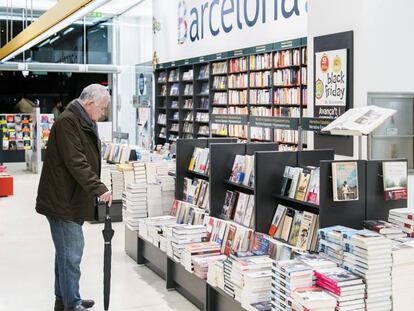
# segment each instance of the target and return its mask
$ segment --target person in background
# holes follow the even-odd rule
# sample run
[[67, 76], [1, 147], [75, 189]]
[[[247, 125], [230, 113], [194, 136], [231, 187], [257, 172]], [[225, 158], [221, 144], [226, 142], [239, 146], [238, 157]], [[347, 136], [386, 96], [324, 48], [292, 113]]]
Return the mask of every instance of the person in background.
[[55, 121], [51, 130], [39, 184], [36, 205], [37, 212], [46, 216], [50, 226], [52, 238], [55, 248], [55, 311], [80, 311], [87, 310], [94, 305], [94, 300], [82, 300], [79, 291], [80, 267], [84, 246], [84, 240], [82, 226], [85, 221], [96, 220], [97, 198], [111, 205], [112, 199], [111, 193], [100, 180], [100, 149], [100, 141], [98, 135], [96, 121], [104, 115], [111, 97], [105, 87], [94, 83], [85, 88], [78, 99], [71, 104]]
[[51, 112], [54, 116], [54, 120], [56, 120], [60, 114], [61, 114], [63, 110], [63, 106], [61, 101], [59, 100], [53, 108]]
[[23, 98], [16, 104], [15, 109], [17, 112], [18, 113], [31, 114], [33, 111], [34, 106], [35, 108], [35, 104], [30, 100], [26, 98]]

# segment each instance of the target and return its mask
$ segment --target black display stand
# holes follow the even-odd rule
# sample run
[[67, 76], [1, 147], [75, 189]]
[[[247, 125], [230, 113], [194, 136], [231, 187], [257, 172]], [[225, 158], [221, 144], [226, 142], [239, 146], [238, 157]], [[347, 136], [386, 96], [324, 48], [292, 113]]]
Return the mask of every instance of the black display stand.
[[[235, 191], [235, 190], [249, 194], [254, 194], [254, 190], [255, 188], [237, 184], [229, 181], [234, 161], [236, 155], [253, 155], [258, 151], [276, 151], [279, 146], [275, 143], [229, 143], [227, 144], [212, 144], [210, 148], [210, 198], [210, 216], [219, 217], [224, 201], [227, 190]], [[255, 179], [259, 178], [255, 173]]]
[[128, 256], [136, 262], [138, 262], [138, 231], [136, 230], [131, 230], [126, 224], [125, 227], [125, 251]]
[[137, 256], [137, 263], [141, 265], [145, 265], [162, 278], [162, 279], [167, 280], [167, 254], [159, 248], [151, 243], [147, 241], [138, 235]]
[[407, 200], [390, 200], [386, 201], [384, 198], [383, 175], [382, 166], [382, 162], [396, 162], [394, 161], [403, 162], [407, 162], [407, 159], [394, 159], [390, 160], [373, 160], [367, 161], [366, 172], [366, 177], [367, 179], [366, 184], [367, 188], [366, 203], [366, 220], [388, 220], [389, 210], [397, 208], [407, 208]]
[[[182, 181], [184, 177], [195, 177], [208, 179], [210, 183], [210, 216], [218, 217], [223, 204], [226, 190], [236, 190], [255, 195], [255, 232], [267, 233], [274, 215], [276, 208], [279, 203], [298, 210], [311, 212], [319, 215], [320, 228], [339, 224], [355, 228], [361, 228], [363, 221], [370, 218], [375, 219], [386, 219], [390, 208], [403, 207], [407, 201], [385, 201], [382, 186], [382, 161], [348, 160], [357, 163], [358, 167], [359, 200], [355, 201], [337, 202], [333, 201], [332, 162], [348, 162], [346, 161], [334, 161], [334, 150], [277, 151], [278, 146], [274, 143], [219, 143], [214, 139], [178, 139], [177, 150], [177, 199], [182, 198]], [[242, 310], [241, 304], [220, 289], [213, 287], [187, 270], [179, 263], [170, 258], [156, 246], [138, 236], [137, 251], [138, 264], [145, 264], [152, 270], [166, 280], [166, 289], [175, 289], [203, 311], [235, 311]], [[319, 206], [286, 197], [280, 195], [281, 184], [284, 171], [286, 165], [299, 167], [310, 166], [320, 167], [320, 195]], [[255, 155], [255, 183], [253, 188], [232, 183], [228, 181], [236, 154], [246, 155]], [[206, 147], [210, 147], [210, 175], [205, 175], [188, 171], [188, 165], [195, 147]]]
[[238, 139], [230, 138], [206, 138], [202, 139], [179, 139], [177, 142], [176, 165], [176, 179], [175, 198], [181, 201], [183, 197], [184, 177], [193, 178], [199, 178], [207, 180], [209, 179], [209, 175], [202, 174], [188, 170], [188, 166], [190, 162], [191, 158], [196, 147], [205, 148], [209, 147], [212, 143], [235, 143]]
[[[347, 49], [347, 75], [346, 106], [346, 110], [354, 107], [353, 99], [353, 71], [354, 67], [353, 58], [354, 47], [353, 36], [353, 31], [348, 31], [346, 32], [338, 33], [315, 37], [314, 38], [314, 53], [332, 50], [343, 49]], [[334, 148], [335, 154], [353, 157], [353, 136], [336, 136], [325, 134], [315, 133], [314, 142], [314, 149]], [[314, 117], [319, 117], [317, 110], [317, 106], [314, 109]], [[320, 65], [315, 63], [315, 54], [314, 57], [314, 67]], [[315, 80], [315, 71], [314, 69], [314, 82]]]

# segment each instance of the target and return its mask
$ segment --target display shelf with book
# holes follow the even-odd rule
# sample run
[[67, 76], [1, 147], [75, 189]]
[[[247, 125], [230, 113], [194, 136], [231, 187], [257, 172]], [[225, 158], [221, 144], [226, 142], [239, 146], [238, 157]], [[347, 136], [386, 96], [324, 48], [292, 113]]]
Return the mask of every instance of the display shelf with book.
[[[274, 143], [227, 143], [225, 144], [212, 144], [210, 148], [210, 193], [215, 195], [210, 196], [210, 215], [216, 217], [221, 217], [223, 208], [225, 204], [226, 198], [228, 191], [238, 191], [243, 196], [244, 204], [237, 202], [237, 205], [241, 204], [241, 213], [246, 215], [246, 211], [251, 207], [253, 208], [253, 218], [257, 211], [254, 204], [257, 197], [253, 196], [253, 200], [250, 204], [246, 204], [251, 200], [245, 195], [255, 195], [255, 186], [252, 179], [257, 177], [253, 172], [255, 160], [253, 156], [256, 151], [276, 151], [279, 147]], [[249, 161], [244, 161], [244, 156], [248, 156]], [[235, 222], [243, 223], [242, 218]], [[245, 223], [249, 227], [249, 222], [247, 219]], [[231, 207], [236, 210], [238, 207]]]
[[176, 199], [182, 200], [184, 195], [185, 178], [189, 178], [192, 179], [197, 177], [204, 180], [209, 180], [209, 173], [197, 171], [197, 168], [193, 168], [189, 169], [190, 163], [194, 154], [195, 148], [207, 148], [213, 143], [234, 143], [237, 141], [235, 139], [225, 138], [200, 138], [198, 139], [180, 139], [177, 141], [176, 170], [176, 193], [175, 195]]
[[305, 202], [298, 203], [285, 196], [275, 196], [275, 194], [280, 194], [283, 186], [283, 178], [286, 166], [293, 167], [301, 167], [310, 166], [319, 167], [320, 160], [331, 160], [335, 157], [333, 150], [308, 150], [306, 151], [279, 151], [257, 152], [255, 156], [255, 184], [256, 206], [260, 211], [256, 216], [256, 231], [264, 233], [268, 233], [276, 212], [278, 205], [282, 205], [300, 211], [305, 211], [317, 214], [321, 209], [314, 206], [307, 206]]
[[[241, 51], [236, 51], [223, 53], [215, 58], [209, 57], [199, 57], [200, 63], [194, 60], [178, 61], [170, 64], [176, 66], [169, 69], [157, 69], [156, 72], [166, 72], [167, 88], [163, 93], [169, 100], [173, 96], [178, 96], [175, 91], [177, 83], [174, 78], [178, 69], [180, 90], [179, 103], [180, 107], [184, 107], [183, 101], [190, 99], [194, 102], [193, 109], [202, 109], [210, 115], [208, 119], [194, 123], [193, 132], [193, 138], [209, 136], [214, 137], [218, 136], [239, 138], [249, 141], [265, 142], [269, 141], [278, 142], [282, 150], [289, 150], [298, 149], [298, 143], [304, 144], [299, 149], [307, 147], [305, 133], [299, 134], [299, 122], [288, 122], [281, 127], [277, 122], [255, 122], [253, 117], [262, 116], [273, 118], [299, 119], [306, 115], [307, 99], [306, 75], [307, 57], [306, 38], [289, 40], [289, 44], [276, 43], [258, 47], [254, 47]], [[182, 131], [184, 114], [180, 113], [180, 138], [184, 135]], [[269, 112], [257, 112], [252, 109], [261, 107], [269, 107]], [[245, 116], [241, 122], [237, 116]], [[156, 66], [160, 68], [165, 68], [169, 66]], [[189, 135], [187, 130], [186, 137]]]

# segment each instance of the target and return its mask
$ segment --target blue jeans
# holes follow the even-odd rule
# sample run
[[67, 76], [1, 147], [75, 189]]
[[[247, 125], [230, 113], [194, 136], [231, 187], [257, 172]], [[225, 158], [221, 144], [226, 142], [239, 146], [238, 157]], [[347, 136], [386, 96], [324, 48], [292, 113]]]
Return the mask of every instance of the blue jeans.
[[71, 308], [81, 304], [81, 299], [79, 291], [79, 283], [81, 274], [80, 267], [84, 246], [84, 240], [82, 228], [82, 223], [64, 220], [51, 217], [47, 217], [50, 225], [52, 237], [54, 244], [56, 253], [55, 256], [55, 297], [63, 303], [65, 307]]

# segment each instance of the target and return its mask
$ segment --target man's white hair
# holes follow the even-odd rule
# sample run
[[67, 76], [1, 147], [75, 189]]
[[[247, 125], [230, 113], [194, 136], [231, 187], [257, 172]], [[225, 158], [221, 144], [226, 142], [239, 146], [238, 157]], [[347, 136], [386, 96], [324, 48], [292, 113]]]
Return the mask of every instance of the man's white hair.
[[83, 89], [82, 93], [80, 94], [79, 99], [81, 102], [90, 101], [94, 101], [96, 105], [97, 104], [102, 100], [107, 99], [108, 102], [110, 100], [110, 96], [108, 91], [107, 88], [99, 84], [91, 84]]

